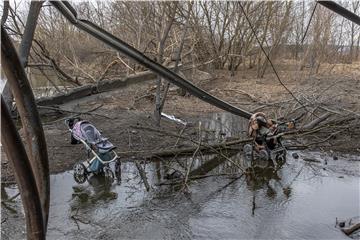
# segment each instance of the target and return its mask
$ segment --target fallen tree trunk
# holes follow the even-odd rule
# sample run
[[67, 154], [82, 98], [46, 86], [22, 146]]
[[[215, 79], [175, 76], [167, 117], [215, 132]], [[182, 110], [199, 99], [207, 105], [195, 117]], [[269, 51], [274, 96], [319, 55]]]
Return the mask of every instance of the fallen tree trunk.
[[173, 149], [165, 150], [157, 152], [153, 152], [146, 158], [149, 159], [154, 159], [171, 157], [176, 156], [181, 156], [192, 155], [198, 148], [198, 151], [202, 152], [211, 153], [218, 153], [219, 150], [240, 150], [240, 148], [236, 148], [232, 147], [231, 146], [239, 144], [243, 144], [247, 143], [251, 141], [251, 139], [246, 139], [244, 140], [236, 140], [222, 143], [208, 144], [203, 144], [202, 143], [200, 147], [197, 146], [178, 149]]
[[54, 96], [50, 97], [45, 97], [37, 99], [37, 104], [41, 106], [53, 105], [57, 105], [66, 103], [71, 101], [77, 99], [100, 93], [110, 91], [119, 88], [125, 87], [134, 84], [142, 82], [153, 79], [158, 75], [150, 71], [145, 71], [128, 77], [124, 79], [110, 80], [105, 80], [101, 81], [97, 84], [88, 85], [75, 88], [68, 92], [64, 94], [58, 94]]
[[40, 98], [36, 100], [37, 104], [41, 106], [58, 105], [62, 104], [81, 98], [97, 94], [114, 90], [119, 88], [123, 88], [131, 85], [143, 82], [157, 78], [157, 74], [151, 71], [144, 71], [127, 77], [123, 79], [109, 80], [104, 80], [100, 81], [96, 84], [89, 85], [77, 87], [73, 89], [66, 93], [58, 94], [54, 96]]
[[[127, 156], [129, 154], [139, 153], [148, 160], [152, 160], [172, 157], [177, 156], [185, 156], [192, 155], [196, 150], [200, 151], [204, 153], [219, 153], [219, 150], [241, 150], [240, 145], [241, 145], [249, 143], [253, 140], [249, 138], [247, 139], [239, 139], [221, 143], [216, 143], [210, 144], [202, 143], [198, 150], [198, 146], [194, 146], [183, 148], [178, 148], [168, 149], [157, 151], [138, 151], [122, 152], [118, 152], [119, 155]], [[298, 129], [286, 132], [279, 134], [285, 137], [294, 135], [297, 137], [299, 137], [315, 133], [320, 131], [325, 128], [322, 126], [316, 128], [304, 129]], [[172, 136], [183, 139], [193, 141], [187, 137], [182, 136], [158, 129], [155, 129], [147, 127], [135, 126], [131, 126], [131, 128], [139, 129], [159, 133], [165, 135]], [[305, 149], [309, 147], [309, 145], [300, 145], [298, 146], [294, 145], [285, 146], [289, 150], [298, 149]], [[198, 144], [194, 140], [193, 143]], [[239, 146], [234, 147], [234, 145], [239, 145]]]
[[343, 228], [341, 229], [342, 231], [343, 232], [348, 236], [352, 234], [354, 232], [360, 229], [360, 223], [356, 223], [358, 224], [355, 224], [351, 226], [348, 228]]

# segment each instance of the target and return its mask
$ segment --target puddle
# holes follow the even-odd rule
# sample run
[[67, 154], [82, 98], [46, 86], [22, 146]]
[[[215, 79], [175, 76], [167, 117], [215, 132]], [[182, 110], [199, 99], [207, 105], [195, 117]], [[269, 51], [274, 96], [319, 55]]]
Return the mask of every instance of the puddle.
[[[193, 168], [189, 175], [194, 176], [205, 174], [210, 175], [221, 175], [194, 180], [189, 185], [189, 193], [179, 193], [178, 189], [183, 186], [163, 185], [166, 174], [175, 170], [183, 170], [182, 167], [189, 165], [192, 159], [179, 158], [167, 164], [163, 162], [154, 162], [146, 163], [145, 168], [149, 182], [154, 187], [150, 192], [146, 192], [134, 162], [126, 162], [122, 164], [122, 184], [108, 184], [99, 176], [82, 185], [76, 184], [70, 171], [51, 176], [51, 202], [47, 238], [52, 239], [231, 239], [349, 239], [335, 225], [336, 218], [343, 219], [360, 216], [360, 157], [352, 155], [338, 156], [338, 160], [333, 160], [332, 155], [323, 152], [298, 152], [300, 159], [293, 159], [289, 151], [287, 158], [287, 162], [276, 169], [259, 168], [255, 178], [239, 177], [241, 171], [234, 167], [234, 163], [246, 168], [246, 161], [241, 153], [224, 153], [198, 157], [193, 162]], [[220, 114], [211, 121], [201, 123], [204, 127], [213, 131], [204, 132], [204, 137], [218, 141], [220, 136], [229, 137], [244, 136], [237, 118], [224, 117]], [[19, 196], [12, 205], [18, 213], [5, 212], [7, 219], [2, 225], [2, 239], [25, 239], [24, 226]], [[7, 187], [3, 190], [10, 198], [18, 191], [13, 187]], [[315, 158], [320, 162], [306, 162], [304, 158]], [[224, 155], [233, 162], [225, 161]]]

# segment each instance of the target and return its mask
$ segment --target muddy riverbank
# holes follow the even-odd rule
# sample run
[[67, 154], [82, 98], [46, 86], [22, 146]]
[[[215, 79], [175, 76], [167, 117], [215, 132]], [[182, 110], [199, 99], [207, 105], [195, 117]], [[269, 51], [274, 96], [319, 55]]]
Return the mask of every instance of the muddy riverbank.
[[[184, 126], [167, 120], [163, 120], [159, 129], [152, 120], [155, 95], [154, 81], [147, 81], [108, 92], [87, 97], [61, 105], [60, 108], [66, 110], [61, 112], [47, 109], [41, 109], [48, 149], [50, 169], [51, 173], [63, 172], [72, 168], [73, 164], [86, 156], [81, 146], [70, 145], [69, 135], [63, 122], [64, 118], [76, 115], [76, 112], [85, 112], [95, 109], [88, 114], [82, 114], [81, 117], [90, 121], [98, 128], [118, 147], [117, 151], [124, 160], [142, 157], [156, 151], [167, 149], [197, 146], [191, 140], [197, 139], [198, 125], [201, 119], [211, 119], [213, 125], [217, 124], [221, 127], [216, 129], [202, 125], [202, 132], [211, 132], [216, 141], [230, 140], [234, 138], [244, 137], [246, 121], [238, 117], [222, 112], [218, 109], [192, 96], [179, 96], [175, 89], [171, 88], [164, 108], [166, 114], [172, 115], [189, 123], [183, 131]], [[345, 65], [343, 70], [334, 67], [335, 74], [330, 75], [326, 73], [310, 76], [305, 72], [295, 75], [293, 71], [285, 69], [280, 71], [281, 76], [291, 90], [306, 102], [311, 101], [339, 114], [334, 113], [322, 124], [330, 126], [324, 128], [312, 135], [292, 136], [293, 143], [315, 150], [331, 151], [345, 153], [360, 154], [360, 147], [359, 143], [360, 131], [358, 127], [359, 118], [356, 112], [360, 110], [359, 99], [359, 79], [346, 77], [342, 73], [347, 70]], [[194, 83], [210, 93], [235, 105], [252, 112], [257, 111], [264, 111], [268, 116], [276, 119], [283, 116], [288, 120], [299, 116], [305, 110], [297, 105], [286, 91], [276, 82], [271, 74], [267, 74], [261, 79], [256, 78], [256, 70], [239, 71], [233, 77], [226, 71], [217, 71], [200, 75], [199, 71], [195, 71], [188, 76]], [[14, 181], [13, 175], [5, 156], [2, 151], [2, 181], [10, 182]], [[321, 114], [314, 110], [317, 115], [307, 114], [299, 123], [299, 128], [317, 118]], [[225, 134], [221, 128], [225, 124], [231, 124], [230, 128], [235, 128], [231, 136]], [[345, 108], [350, 112], [335, 110], [335, 108]], [[345, 120], [341, 125], [333, 119]], [[178, 138], [180, 133], [187, 138]], [[330, 128], [337, 125], [341, 126], [338, 128]]]

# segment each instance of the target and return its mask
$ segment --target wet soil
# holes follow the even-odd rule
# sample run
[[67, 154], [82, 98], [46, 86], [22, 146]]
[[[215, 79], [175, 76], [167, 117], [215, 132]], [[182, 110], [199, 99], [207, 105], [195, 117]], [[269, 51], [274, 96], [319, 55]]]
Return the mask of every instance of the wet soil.
[[[85, 111], [102, 106], [93, 113], [100, 115], [82, 115], [82, 117], [92, 122], [98, 128], [117, 146], [121, 157], [126, 158], [138, 157], [143, 153], [173, 147], [176, 142], [178, 147], [193, 146], [193, 143], [167, 134], [160, 134], [143, 128], [159, 129], [173, 134], [179, 134], [182, 130], [183, 126], [167, 121], [162, 121], [160, 129], [155, 125], [152, 117], [155, 89], [153, 80], [121, 89], [89, 97], [63, 105], [62, 108], [73, 111]], [[247, 69], [246, 71], [238, 71], [233, 77], [226, 71], [218, 71], [205, 74], [196, 70], [187, 77], [194, 83], [218, 97], [249, 111], [262, 111], [275, 118], [286, 114], [288, 107], [278, 107], [278, 104], [292, 98], [275, 79], [271, 72], [261, 79], [256, 78], [256, 71]], [[354, 65], [348, 65], [331, 67], [331, 73], [327, 72], [325, 66], [320, 74], [310, 76], [306, 71], [300, 72], [292, 72], [287, 63], [285, 68], [279, 67], [281, 78], [290, 89], [301, 98], [302, 94], [311, 100], [320, 100], [330, 106], [345, 107], [355, 112], [360, 110], [360, 89], [359, 79], [360, 73], [357, 68], [348, 69]], [[69, 136], [62, 119], [74, 114], [53, 115], [53, 110], [42, 115], [48, 148], [49, 159], [51, 173], [61, 172], [70, 169], [74, 163], [85, 157], [82, 147], [69, 144]], [[165, 113], [174, 115], [178, 118], [193, 123], [204, 117], [208, 117], [209, 113], [220, 112], [220, 110], [192, 96], [179, 96], [175, 89], [171, 89], [164, 108]], [[359, 140], [360, 130], [356, 128], [340, 133], [332, 140], [332, 144], [324, 144], [320, 147], [324, 150], [328, 150], [359, 154], [360, 150]], [[14, 181], [12, 172], [5, 156], [2, 151], [2, 181]], [[199, 128], [190, 123], [182, 133], [190, 138], [195, 136]], [[304, 141], [299, 141], [300, 145], [314, 140], [312, 136]], [[328, 134], [318, 136], [316, 140], [326, 138]], [[311, 116], [306, 118], [303, 122], [308, 122], [312, 120]], [[351, 70], [352, 75], [343, 74]], [[285, 116], [290, 119], [296, 115]]]
[[[153, 119], [154, 93], [155, 95], [154, 80], [125, 88], [80, 99], [60, 106], [64, 109], [72, 111], [86, 111], [99, 107], [92, 115], [81, 115], [92, 123], [117, 146], [121, 157], [125, 159], [142, 156], [154, 151], [172, 148], [176, 143], [176, 148], [194, 146], [194, 142], [175, 136], [181, 133], [189, 139], [194, 139], [198, 130], [197, 122], [201, 119], [210, 117], [220, 110], [192, 96], [179, 96], [175, 89], [171, 88], [164, 108], [165, 113], [173, 115], [190, 123], [183, 131], [183, 125], [162, 119], [161, 127], [156, 126]], [[279, 107], [278, 104], [292, 98], [276, 81], [271, 73], [267, 74], [261, 79], [256, 78], [255, 70], [237, 71], [234, 77], [226, 71], [217, 71], [210, 74], [202, 74], [196, 71], [188, 76], [196, 84], [218, 97], [249, 111], [263, 111], [271, 117], [277, 118], [284, 115], [288, 120], [299, 115], [295, 114], [286, 116], [289, 107]], [[352, 69], [352, 76], [344, 75], [351, 65], [332, 67], [332, 75], [324, 70], [319, 74], [310, 76], [306, 71], [293, 73], [289, 67], [280, 70], [281, 77], [290, 89], [301, 98], [302, 94], [310, 100], [314, 99], [330, 106], [345, 107], [354, 112], [360, 111], [360, 84], [359, 80], [360, 72]], [[48, 149], [50, 169], [51, 173], [61, 172], [72, 168], [73, 164], [86, 157], [82, 147], [78, 145], [70, 145], [69, 134], [63, 122], [64, 118], [75, 114], [68, 113], [59, 115], [50, 110], [46, 113], [41, 109]], [[350, 128], [332, 138], [331, 143], [325, 143], [321, 145], [321, 150], [360, 154], [360, 147], [358, 139], [360, 138], [360, 128]], [[2, 151], [2, 181], [14, 182], [13, 174], [4, 154]], [[311, 136], [300, 139], [292, 139], [301, 144], [327, 138], [330, 133], [326, 132], [315, 137]], [[302, 122], [308, 122], [312, 120], [313, 116], [307, 116]], [[220, 133], [216, 133], [223, 139], [229, 137]], [[158, 134], [155, 129], [164, 131]], [[243, 130], [236, 135], [244, 134]], [[203, 131], [209, 131], [205, 127]], [[313, 149], [319, 149], [315, 145]], [[233, 124], [237, 124], [235, 119]]]

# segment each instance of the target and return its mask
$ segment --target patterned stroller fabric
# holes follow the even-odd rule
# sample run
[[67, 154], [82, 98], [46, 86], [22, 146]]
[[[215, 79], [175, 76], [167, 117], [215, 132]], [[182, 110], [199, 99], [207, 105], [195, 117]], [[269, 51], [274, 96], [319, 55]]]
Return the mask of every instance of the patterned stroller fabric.
[[104, 162], [111, 161], [112, 157], [111, 151], [116, 148], [107, 138], [102, 137], [99, 131], [91, 124], [87, 121], [79, 121], [74, 124], [72, 129], [72, 133], [73, 137], [77, 140], [83, 140], [86, 144], [88, 150], [93, 149], [99, 157], [90, 163], [89, 168], [91, 172], [98, 172], [102, 170], [104, 165], [100, 160], [100, 159]]
[[102, 137], [99, 131], [91, 124], [87, 121], [77, 121], [73, 127], [73, 137], [78, 140], [82, 139], [82, 140], [91, 145], [95, 145], [97, 150], [98, 150], [98, 153], [106, 153], [114, 149], [115, 148], [113, 144], [106, 138]]
[[106, 138], [89, 122], [76, 117], [77, 118], [68, 118], [64, 121], [71, 135], [71, 144], [82, 144], [86, 148], [87, 156], [86, 160], [76, 163], [73, 168], [73, 173], [74, 179], [77, 183], [81, 184], [88, 180], [88, 177], [94, 175], [101, 175], [109, 179], [113, 182], [115, 176], [113, 171], [111, 170], [111, 166], [114, 161], [114, 165], [116, 177], [119, 181], [121, 178], [121, 166], [120, 159], [114, 150], [116, 147]]

